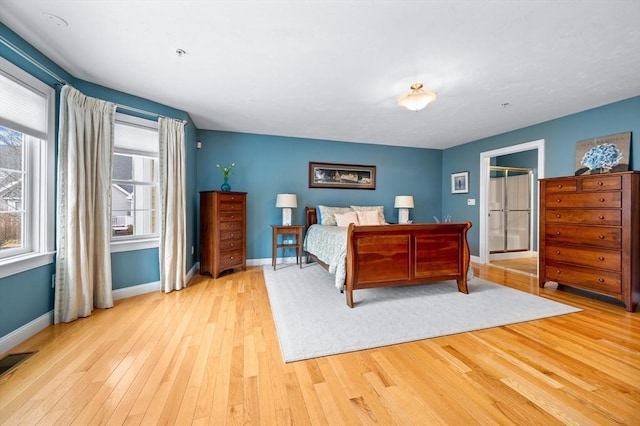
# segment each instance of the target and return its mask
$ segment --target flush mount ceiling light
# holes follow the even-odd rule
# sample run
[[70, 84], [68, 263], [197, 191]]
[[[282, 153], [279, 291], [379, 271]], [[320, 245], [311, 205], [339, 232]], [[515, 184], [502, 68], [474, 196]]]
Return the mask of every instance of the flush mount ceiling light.
[[435, 93], [423, 88], [423, 84], [418, 82], [411, 85], [411, 91], [403, 95], [398, 98], [398, 105], [407, 109], [414, 111], [418, 111], [426, 107], [430, 103], [436, 100], [437, 96]]

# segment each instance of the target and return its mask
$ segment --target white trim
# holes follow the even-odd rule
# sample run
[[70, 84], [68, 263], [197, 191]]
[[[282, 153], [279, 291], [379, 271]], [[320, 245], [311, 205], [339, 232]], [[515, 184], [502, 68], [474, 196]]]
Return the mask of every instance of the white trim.
[[187, 284], [187, 286], [190, 281], [195, 275], [199, 270], [200, 264], [199, 262], [196, 262], [188, 272], [187, 272], [185, 280]]
[[[272, 258], [261, 258], [259, 259], [247, 259], [247, 266], [253, 266], [272, 265]], [[277, 257], [276, 260], [277, 264], [296, 264], [296, 256], [293, 257], [285, 257], [287, 258]], [[305, 260], [305, 256], [303, 254], [303, 265]]]
[[538, 257], [538, 252], [529, 250], [527, 251], [510, 252], [496, 253], [490, 254], [489, 257], [490, 261], [497, 260], [501, 260], [516, 259], [525, 258]]
[[53, 263], [55, 252], [47, 252], [43, 253], [30, 253], [26, 255], [7, 258], [0, 262], [0, 279]]
[[[489, 174], [490, 160], [492, 157], [520, 152], [532, 150], [537, 150], [538, 156], [537, 162], [538, 180], [545, 176], [544, 164], [545, 152], [545, 140], [542, 139], [534, 141], [520, 144], [480, 153], [480, 180], [479, 203], [479, 252], [479, 263], [484, 264], [488, 262], [489, 258], [487, 219], [488, 215], [488, 204], [487, 200], [489, 189]], [[539, 204], [536, 213], [536, 217], [539, 222]]]
[[41, 316], [0, 338], [0, 354], [3, 354], [34, 335], [52, 325], [54, 320], [53, 311], [49, 311]]
[[115, 253], [146, 249], [155, 248], [159, 248], [159, 239], [157, 236], [156, 238], [142, 239], [118, 240], [112, 240], [110, 244], [110, 249], [111, 253]]
[[114, 301], [128, 298], [136, 296], [153, 292], [160, 291], [160, 281], [156, 281], [154, 282], [146, 283], [114, 290], [112, 292], [112, 296]]
[[54, 205], [55, 183], [55, 148], [56, 144], [55, 133], [55, 90], [46, 84], [25, 71], [4, 59], [0, 57], [0, 72], [9, 79], [41, 96], [46, 100], [47, 110], [47, 123], [46, 134], [34, 134], [33, 129], [25, 129], [21, 126], [13, 127], [7, 126], [23, 133], [27, 149], [27, 158], [29, 174], [23, 183], [23, 189], [27, 188], [23, 208], [26, 212], [25, 219], [25, 228], [23, 236], [23, 245], [28, 248], [25, 254], [6, 255], [2, 257], [0, 278], [16, 274], [37, 267], [52, 263], [54, 248], [54, 222], [55, 216]]

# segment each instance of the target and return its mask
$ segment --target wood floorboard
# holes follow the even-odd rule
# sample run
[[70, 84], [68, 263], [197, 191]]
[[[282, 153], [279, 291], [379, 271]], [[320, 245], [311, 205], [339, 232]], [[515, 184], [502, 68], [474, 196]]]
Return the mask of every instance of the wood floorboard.
[[461, 334], [284, 364], [260, 266], [214, 279], [197, 275], [186, 289], [168, 294], [152, 293], [118, 301], [112, 309], [95, 311], [92, 316], [71, 323], [51, 326], [9, 351], [14, 352], [39, 351], [0, 379], [0, 425], [213, 425], [236, 424], [259, 425], [319, 425], [546, 424], [640, 425], [640, 313], [629, 313], [615, 301], [553, 287], [539, 289], [535, 275], [519, 272], [510, 267], [473, 264], [476, 276], [583, 309], [583, 312]]
[[490, 262], [492, 266], [496, 266], [504, 268], [512, 271], [513, 272], [521, 272], [527, 274], [533, 275], [537, 275], [538, 259], [537, 257], [529, 257], [525, 258], [519, 258], [500, 260], [493, 260]]

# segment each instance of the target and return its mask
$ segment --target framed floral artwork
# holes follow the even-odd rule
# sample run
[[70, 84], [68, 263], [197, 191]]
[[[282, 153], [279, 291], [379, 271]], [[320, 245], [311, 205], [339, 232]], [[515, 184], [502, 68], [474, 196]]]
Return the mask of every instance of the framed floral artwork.
[[613, 172], [619, 172], [629, 170], [631, 132], [626, 132], [579, 141], [576, 144], [575, 171], [575, 175], [582, 175]]

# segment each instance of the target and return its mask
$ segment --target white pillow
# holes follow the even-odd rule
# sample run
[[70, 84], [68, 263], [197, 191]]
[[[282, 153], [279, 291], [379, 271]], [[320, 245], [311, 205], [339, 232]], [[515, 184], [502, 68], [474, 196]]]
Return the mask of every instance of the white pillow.
[[330, 226], [336, 226], [335, 214], [339, 214], [346, 213], [352, 211], [350, 207], [333, 207], [321, 205], [317, 207], [320, 211], [320, 215], [321, 225]]
[[356, 211], [376, 211], [378, 214], [378, 219], [379, 223], [377, 224], [386, 224], [386, 221], [384, 215], [384, 207], [382, 206], [353, 206], [352, 204], [351, 208]]
[[359, 218], [355, 211], [350, 211], [345, 213], [338, 213], [334, 214], [335, 219], [338, 227], [347, 227], [350, 223], [359, 224]]
[[365, 211], [363, 210], [354, 212], [357, 214], [358, 221], [360, 225], [380, 225], [378, 211], [374, 210], [369, 210]]

